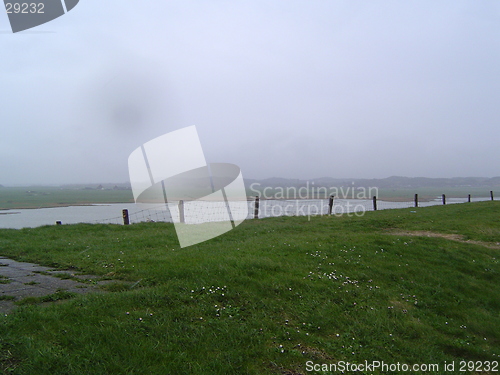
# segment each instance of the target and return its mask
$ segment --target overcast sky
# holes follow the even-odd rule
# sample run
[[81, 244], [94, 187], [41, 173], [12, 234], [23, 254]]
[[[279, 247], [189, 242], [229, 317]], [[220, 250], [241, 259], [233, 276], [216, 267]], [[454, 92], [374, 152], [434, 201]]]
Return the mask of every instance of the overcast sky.
[[75, 8], [62, 17], [28, 31], [12, 34], [6, 12], [0, 11], [0, 185], [48, 184], [128, 181], [128, 155], [141, 144], [176, 129], [196, 124], [207, 161], [237, 163], [246, 178], [284, 177], [306, 179], [325, 176], [343, 178], [380, 178], [396, 175], [413, 177], [500, 176], [500, 4], [499, 0], [399, 1], [274, 0], [258, 1], [165, 1], [81, 0]]

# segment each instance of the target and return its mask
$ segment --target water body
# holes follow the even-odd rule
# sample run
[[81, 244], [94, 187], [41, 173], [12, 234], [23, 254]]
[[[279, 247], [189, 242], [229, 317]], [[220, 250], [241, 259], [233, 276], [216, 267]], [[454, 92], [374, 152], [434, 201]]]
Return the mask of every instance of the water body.
[[[20, 229], [26, 227], [37, 227], [45, 225], [54, 225], [56, 221], [60, 221], [64, 224], [89, 223], [95, 224], [100, 223], [123, 224], [122, 209], [128, 209], [131, 223], [149, 221], [178, 221], [179, 213], [175, 207], [170, 213], [165, 206], [137, 204], [98, 204], [88, 206], [76, 206], [35, 209], [16, 209], [0, 211], [0, 228], [9, 228]], [[312, 200], [260, 200], [259, 218], [283, 216], [311, 216], [328, 214], [328, 200], [310, 199]], [[366, 211], [373, 210], [373, 200], [345, 199], [334, 199], [333, 214], [356, 214], [360, 216]], [[393, 202], [377, 200], [377, 209], [410, 208], [414, 206], [414, 201], [400, 202]], [[213, 213], [210, 217], [211, 222], [224, 220], [225, 208], [217, 210], [208, 203], [206, 209]], [[186, 222], [196, 222], [196, 213], [190, 211], [189, 201], [185, 203]], [[429, 202], [419, 202], [419, 207], [424, 207], [442, 204], [441, 197]], [[248, 201], [248, 218], [254, 218], [254, 201]], [[447, 204], [467, 202], [467, 198], [447, 198]], [[489, 200], [489, 198], [473, 198], [472, 201], [480, 201]]]
[[102, 205], [83, 206], [76, 206], [49, 208], [33, 209], [20, 209], [4, 210], [0, 211], [0, 228], [12, 228], [19, 229], [25, 227], [36, 227], [46, 225], [53, 225], [57, 221], [62, 221], [63, 224], [73, 224], [82, 222], [87, 223], [92, 223], [102, 221], [108, 221], [112, 223], [122, 223], [121, 212], [122, 208], [129, 208], [124, 204], [116, 204]]

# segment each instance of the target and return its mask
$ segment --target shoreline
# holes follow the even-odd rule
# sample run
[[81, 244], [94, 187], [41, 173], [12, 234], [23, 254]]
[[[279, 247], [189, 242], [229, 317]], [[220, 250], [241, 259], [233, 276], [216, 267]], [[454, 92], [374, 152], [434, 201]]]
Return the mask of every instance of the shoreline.
[[2, 213], [1, 211], [18, 210], [24, 210], [22, 209], [31, 210], [41, 209], [54, 208], [72, 207], [77, 206], [97, 206], [101, 205], [105, 206], [113, 204], [122, 204], [120, 203], [126, 204], [132, 202], [107, 202], [105, 203], [73, 203], [55, 204], [51, 204], [39, 206], [26, 206], [22, 207], [18, 206], [15, 206], [11, 208], [0, 208], [0, 216], [1, 214], [5, 215], [10, 213]]

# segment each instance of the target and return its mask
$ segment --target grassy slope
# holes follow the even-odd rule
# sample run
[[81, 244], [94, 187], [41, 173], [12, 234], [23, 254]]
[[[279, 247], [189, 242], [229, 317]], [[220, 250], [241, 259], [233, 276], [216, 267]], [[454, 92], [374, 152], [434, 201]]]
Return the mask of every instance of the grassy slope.
[[420, 230], [463, 235], [468, 239], [493, 243], [500, 242], [500, 201], [422, 208], [369, 212], [363, 217], [287, 217], [247, 221], [229, 233], [204, 243], [180, 250], [171, 224], [147, 223], [129, 226], [99, 225], [54, 226], [19, 230], [0, 230], [0, 254], [53, 266], [68, 267], [137, 283], [134, 288], [120, 292], [76, 297], [68, 301], [47, 306], [21, 306], [16, 313], [0, 318], [0, 369], [13, 369], [20, 374], [194, 374], [305, 374], [305, 362], [334, 363], [340, 360], [355, 362], [378, 360], [388, 363], [442, 363], [454, 360], [500, 360], [500, 250], [439, 238], [394, 236], [386, 233], [390, 230]]

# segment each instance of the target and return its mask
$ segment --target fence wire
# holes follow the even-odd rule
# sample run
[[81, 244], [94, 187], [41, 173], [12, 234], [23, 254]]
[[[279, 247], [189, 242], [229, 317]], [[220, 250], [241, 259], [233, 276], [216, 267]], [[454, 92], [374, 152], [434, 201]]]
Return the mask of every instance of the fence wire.
[[[246, 219], [287, 216], [307, 216], [326, 215], [330, 214], [329, 199], [258, 199], [258, 213], [255, 217], [257, 200], [253, 198], [245, 202], [234, 204], [224, 202], [204, 201], [189, 201], [183, 202], [182, 208], [179, 210], [179, 202], [157, 205], [146, 205], [136, 204], [135, 209], [128, 210], [129, 223], [150, 222], [178, 222], [182, 221], [188, 224], [223, 221], [236, 217]], [[355, 214], [360, 216], [367, 211], [373, 211], [375, 207], [374, 199], [346, 199], [334, 198], [331, 215]], [[416, 202], [412, 199], [397, 201], [376, 199], [376, 206], [376, 210], [414, 208]], [[418, 202], [418, 207], [426, 207], [444, 204], [441, 198], [431, 200]], [[99, 223], [123, 224], [123, 216], [118, 216], [107, 219], [93, 221]], [[468, 203], [468, 198], [446, 198], [446, 204]], [[471, 202], [491, 200], [485, 197], [471, 198]]]

